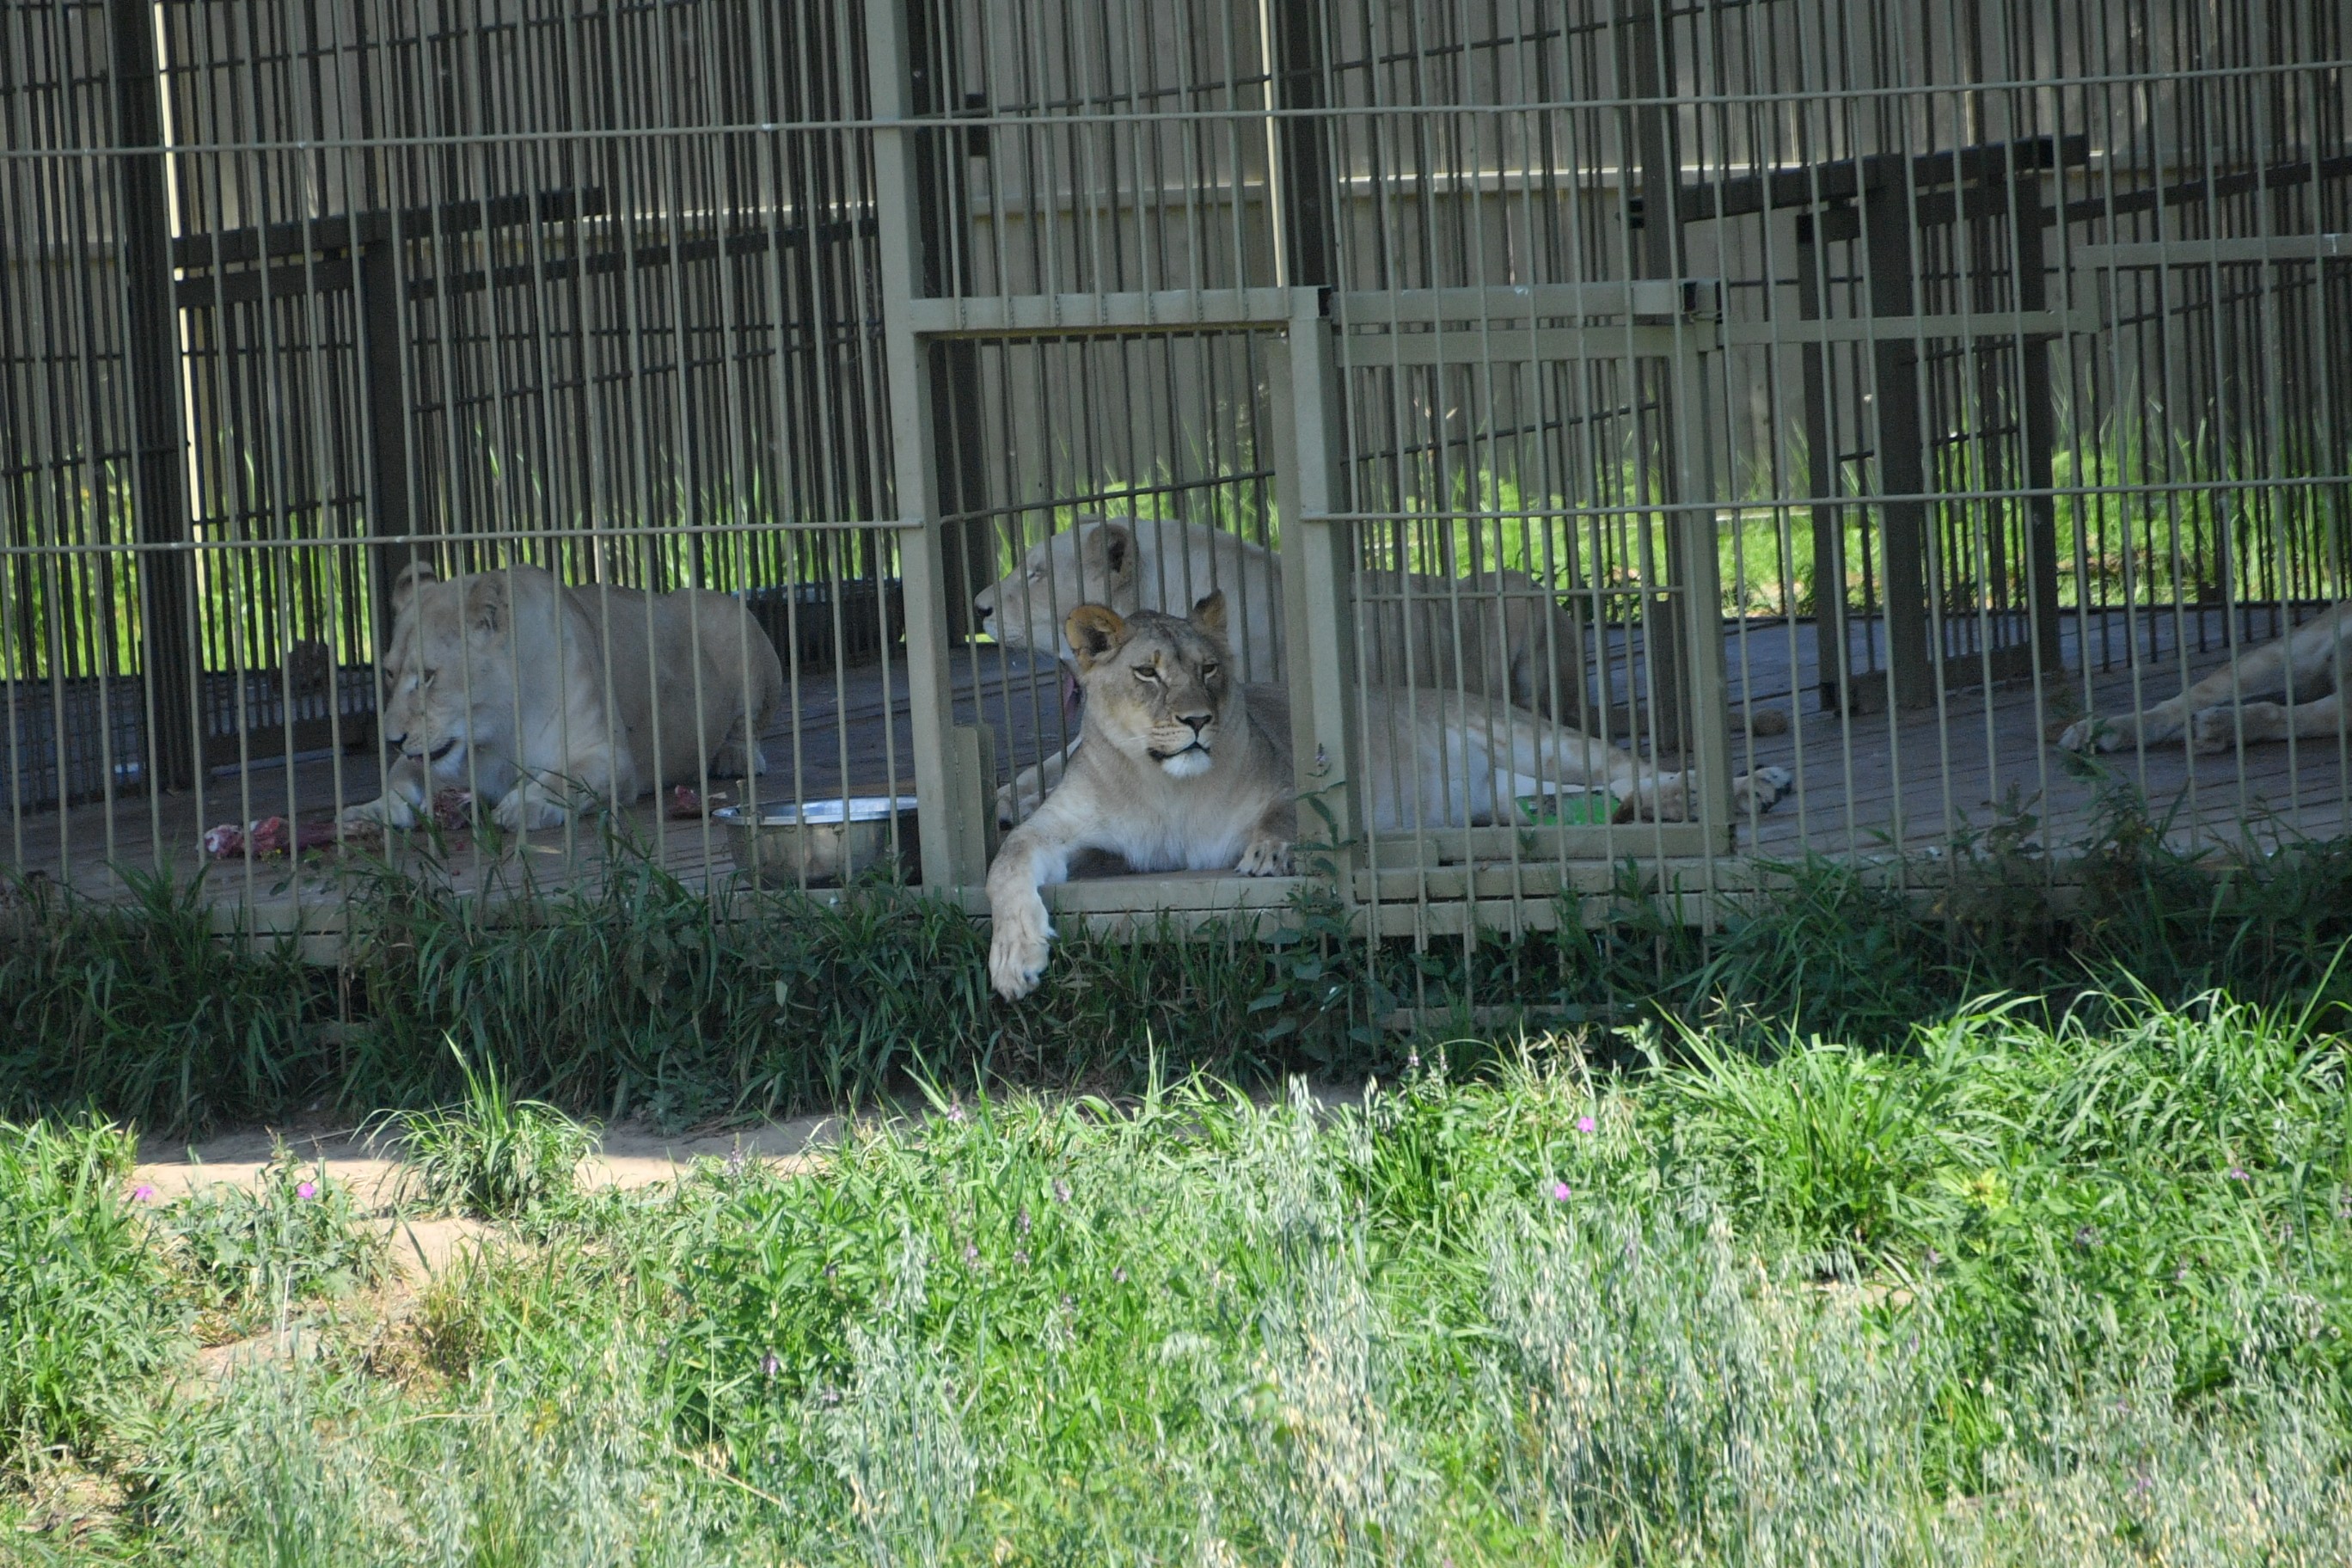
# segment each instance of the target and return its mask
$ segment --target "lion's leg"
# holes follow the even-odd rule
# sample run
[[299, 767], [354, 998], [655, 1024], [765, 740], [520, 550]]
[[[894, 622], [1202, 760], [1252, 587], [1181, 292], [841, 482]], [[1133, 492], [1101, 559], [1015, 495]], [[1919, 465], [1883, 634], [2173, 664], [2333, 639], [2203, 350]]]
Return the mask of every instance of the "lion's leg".
[[545, 829], [561, 826], [569, 816], [573, 792], [560, 784], [552, 786], [535, 776], [524, 779], [499, 799], [492, 812], [492, 821], [509, 832]]
[[2336, 739], [2341, 732], [2344, 716], [2341, 692], [2333, 692], [2311, 701], [2299, 703], [2257, 702], [2213, 707], [2193, 715], [2189, 745], [2196, 752], [2208, 754], [2228, 751], [2240, 743], [2252, 744], [2289, 739]]
[[[2227, 719], [2228, 710], [2255, 700], [2290, 699], [2296, 690], [2317, 688], [2334, 663], [2336, 645], [2352, 624], [2344, 605], [2289, 637], [2245, 652], [2170, 700], [2152, 705], [2139, 713], [2109, 718], [2087, 717], [2072, 724], [2058, 742], [2066, 750], [2081, 752], [2095, 746], [2102, 752], [2164, 742], [2187, 734], [2191, 750], [2216, 751], [2234, 742], [2234, 724]], [[2208, 716], [2220, 710], [2222, 719]]]
[[766, 758], [755, 737], [751, 734], [751, 725], [748, 716], [739, 716], [716, 750], [709, 770], [712, 777], [742, 778], [767, 772]]
[[493, 807], [492, 821], [509, 832], [558, 827], [577, 810], [593, 809], [597, 805], [621, 805], [635, 799], [642, 790], [635, 773], [621, 774], [609, 746], [600, 746], [573, 760], [564, 773], [535, 770], [523, 773]]
[[1043, 888], [1066, 881], [1072, 854], [1093, 844], [1066, 811], [1052, 810], [1064, 795], [1018, 826], [1004, 839], [990, 869], [987, 884], [992, 922], [989, 970], [993, 989], [1007, 1001], [1015, 1001], [1034, 990], [1045, 970], [1054, 930], [1041, 895]]
[[1289, 874], [1293, 867], [1293, 846], [1291, 835], [1295, 830], [1296, 808], [1288, 799], [1278, 795], [1269, 805], [1254, 828], [1234, 869], [1242, 876], [1274, 876]]

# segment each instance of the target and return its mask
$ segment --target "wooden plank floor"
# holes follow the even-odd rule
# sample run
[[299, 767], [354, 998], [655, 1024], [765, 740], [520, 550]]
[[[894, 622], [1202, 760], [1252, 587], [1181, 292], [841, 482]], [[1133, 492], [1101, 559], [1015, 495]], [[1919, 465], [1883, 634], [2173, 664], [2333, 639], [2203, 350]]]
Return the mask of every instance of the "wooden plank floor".
[[[1790, 711], [1795, 721], [1783, 735], [1734, 742], [1738, 765], [1780, 764], [1797, 774], [1799, 787], [1773, 811], [1739, 829], [1738, 848], [1776, 858], [1868, 855], [1944, 845], [1957, 833], [1991, 826], [2006, 799], [2036, 817], [2041, 841], [2063, 850], [2091, 834], [2099, 799], [2095, 783], [2045, 742], [2081, 704], [2077, 639], [2085, 628], [2096, 666], [2089, 686], [2099, 712], [2128, 710], [2136, 680], [2147, 701], [2171, 696], [2181, 684], [2176, 636], [2188, 640], [2187, 668], [2200, 675], [2226, 658], [2218, 620], [2140, 626], [2131, 631], [2143, 659], [2137, 674], [2125, 661], [2123, 623], [2066, 624], [2063, 649], [2069, 670], [2039, 704], [2030, 683], [1951, 693], [1940, 709], [1847, 719], [1821, 709], [1811, 626], [1752, 621], [1726, 628], [1735, 717], [1752, 705]], [[363, 801], [379, 794], [373, 756], [315, 757], [207, 780], [203, 791], [0, 820], [0, 856], [104, 898], [128, 894], [124, 870], [194, 867], [206, 826], [277, 816], [308, 821], [331, 817], [337, 797]], [[2244, 756], [2189, 757], [2176, 745], [2108, 759], [2115, 774], [2140, 788], [2182, 847], [2342, 833], [2351, 816], [2341, 747], [2306, 743], [2251, 748]], [[788, 721], [763, 738], [771, 770], [758, 784], [762, 800], [856, 794], [912, 793], [912, 742], [903, 666], [872, 665], [803, 678]], [[957, 653], [953, 667], [956, 721], [991, 724], [1003, 772], [1062, 740], [1057, 667], [988, 647]], [[510, 858], [498, 863], [460, 835], [446, 863], [456, 887], [593, 885], [602, 862], [595, 833], [529, 835]], [[207, 887], [216, 900], [340, 902], [343, 879], [334, 860], [213, 862]], [[651, 799], [625, 814], [626, 830], [672, 872], [697, 886], [735, 870], [725, 836], [700, 820], [668, 821]]]

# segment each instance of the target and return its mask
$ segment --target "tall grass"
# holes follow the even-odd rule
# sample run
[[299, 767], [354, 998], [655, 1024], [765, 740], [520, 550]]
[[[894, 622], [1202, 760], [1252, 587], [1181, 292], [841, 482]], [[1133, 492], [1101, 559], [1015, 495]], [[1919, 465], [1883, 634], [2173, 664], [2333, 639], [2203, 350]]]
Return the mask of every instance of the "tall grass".
[[0, 1446], [44, 1449], [86, 1444], [95, 1436], [110, 1398], [125, 1384], [135, 1384], [169, 1360], [171, 1319], [163, 1298], [166, 1271], [135, 1209], [142, 1197], [128, 1189], [132, 1140], [111, 1126], [42, 1121], [21, 1127], [0, 1121]]
[[1195, 1080], [1132, 1101], [952, 1099], [918, 1127], [866, 1129], [803, 1173], [708, 1163], [677, 1188], [579, 1198], [431, 1289], [414, 1356], [349, 1353], [117, 1402], [105, 1459], [130, 1492], [84, 1541], [82, 1560], [309, 1563], [2330, 1563], [2351, 1550], [2352, 1114], [2336, 1042], [2305, 1017], [2210, 1001], [2174, 1010], [2121, 993], [2044, 1028], [2015, 1010], [1980, 1009], [1868, 1058], [1826, 1047], [1760, 1061], [1695, 1038], [1627, 1075], [1593, 1077], [1567, 1041], [1538, 1044], [1476, 1082], [1433, 1068], [1336, 1118], [1295, 1097], [1261, 1107]]
[[[382, 873], [353, 890], [352, 942], [341, 971], [306, 967], [292, 946], [216, 937], [196, 887], [147, 879], [131, 906], [105, 908], [36, 881], [12, 889], [17, 916], [0, 925], [0, 1012], [18, 1024], [0, 1043], [0, 1115], [88, 1107], [156, 1130], [197, 1129], [331, 1104], [352, 1113], [448, 1103], [465, 1089], [451, 1046], [520, 1097], [610, 1120], [642, 1113], [667, 1125], [866, 1103], [924, 1082], [1135, 1089], [1153, 1056], [1237, 1082], [1393, 1068], [1414, 1047], [1383, 1026], [1400, 1007], [1519, 1006], [1604, 1029], [1595, 1047], [1620, 1049], [1643, 1019], [1703, 1021], [1750, 1043], [1820, 1034], [1885, 1044], [1990, 990], [2016, 994], [2045, 1022], [2076, 995], [2127, 974], [2169, 1003], [2221, 988], [2245, 1001], [2352, 1000], [2352, 843], [2309, 843], [2241, 860], [2186, 859], [2167, 849], [2153, 824], [2119, 796], [2095, 839], [2059, 860], [2009, 827], [1909, 872], [1932, 897], [1898, 893], [1841, 862], [1792, 864], [1772, 893], [1725, 901], [1708, 931], [1626, 874], [1596, 931], [1571, 907], [1559, 934], [1430, 947], [1361, 941], [1327, 893], [1310, 887], [1281, 931], [1238, 926], [1195, 940], [1068, 939], [1037, 996], [1007, 1007], [985, 985], [983, 926], [909, 890], [875, 886], [833, 906], [778, 894], [748, 894], [735, 920], [619, 842], [602, 889], [550, 895], [525, 920], [496, 922], [437, 876]], [[2080, 896], [2061, 912], [2049, 891], [2062, 870]]]

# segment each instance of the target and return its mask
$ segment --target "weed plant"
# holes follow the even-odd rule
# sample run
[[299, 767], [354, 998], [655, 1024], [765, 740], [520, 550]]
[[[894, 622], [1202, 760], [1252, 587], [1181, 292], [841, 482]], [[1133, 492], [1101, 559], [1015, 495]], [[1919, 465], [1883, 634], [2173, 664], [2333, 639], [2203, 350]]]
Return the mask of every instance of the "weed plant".
[[234, 1337], [304, 1303], [338, 1297], [381, 1281], [387, 1269], [383, 1237], [364, 1223], [348, 1191], [320, 1165], [303, 1166], [280, 1145], [271, 1162], [249, 1185], [207, 1184], [160, 1213], [159, 1221], [199, 1310], [214, 1314], [219, 1337]]
[[419, 1203], [433, 1212], [496, 1219], [518, 1217], [570, 1197], [576, 1189], [576, 1166], [595, 1146], [594, 1133], [541, 1100], [517, 1099], [492, 1060], [477, 1067], [451, 1044], [465, 1084], [463, 1099], [453, 1106], [391, 1114], [383, 1119], [387, 1130], [395, 1130], [405, 1155], [404, 1200]]

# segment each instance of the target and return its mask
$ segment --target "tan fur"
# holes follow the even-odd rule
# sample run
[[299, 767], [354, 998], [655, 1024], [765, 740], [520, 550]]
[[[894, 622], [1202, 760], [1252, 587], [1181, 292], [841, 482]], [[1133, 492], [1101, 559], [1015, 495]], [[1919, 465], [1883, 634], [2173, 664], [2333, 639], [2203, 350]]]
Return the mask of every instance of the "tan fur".
[[634, 799], [667, 783], [698, 783], [706, 761], [719, 776], [762, 770], [756, 739], [784, 698], [782, 668], [771, 642], [736, 598], [698, 589], [656, 595], [617, 587], [564, 587], [549, 572], [525, 565], [442, 581], [420, 564], [404, 572], [394, 589], [394, 626], [381, 666], [383, 739], [394, 755], [382, 798], [347, 809], [343, 820], [414, 826], [440, 788], [467, 788], [493, 804], [492, 819], [509, 830], [558, 826], [571, 811]]
[[2088, 717], [2071, 725], [2059, 739], [2062, 747], [2077, 752], [2094, 748], [2106, 753], [2130, 746], [2157, 744], [2186, 736], [2191, 752], [2211, 754], [2236, 745], [2287, 739], [2334, 739], [2344, 733], [2342, 677], [2352, 665], [2352, 601], [2342, 601], [2283, 638], [2248, 651], [2174, 698], [2135, 714], [2105, 719]]
[[[1297, 820], [1286, 689], [1238, 681], [1231, 671], [1222, 595], [1212, 593], [1183, 620], [1147, 610], [1124, 617], [1104, 605], [1079, 605], [1066, 626], [1087, 695], [1082, 739], [1059, 787], [1004, 840], [989, 874], [992, 984], [1007, 1000], [1027, 994], [1042, 975], [1053, 931], [1040, 891], [1066, 879], [1072, 858], [1085, 850], [1118, 855], [1134, 870], [1232, 870], [1243, 875], [1277, 875], [1290, 870]], [[1382, 833], [1493, 822], [1505, 800], [1542, 782], [1605, 784], [1624, 814], [1678, 818], [1689, 813], [1688, 774], [1645, 772], [1631, 754], [1506, 704], [1465, 700], [1452, 693], [1377, 688], [1369, 692], [1362, 797], [1371, 827]], [[1768, 809], [1789, 781], [1781, 770], [1762, 770], [1735, 785], [1745, 806]]]
[[[1230, 651], [1243, 680], [1271, 681], [1280, 669], [1281, 566], [1273, 552], [1225, 531], [1156, 520], [1126, 522], [1090, 518], [1032, 548], [1017, 568], [975, 597], [984, 630], [1008, 647], [1061, 653], [1062, 620], [1078, 604], [1102, 604], [1123, 616], [1142, 609], [1173, 613], [1216, 588], [1230, 605]], [[1360, 657], [1373, 683], [1498, 698], [1580, 729], [1588, 724], [1581, 638], [1576, 618], [1555, 593], [1522, 572], [1486, 568], [1457, 577], [1370, 572], [1356, 576]], [[1006, 826], [1032, 813], [1062, 776], [1066, 750], [1025, 771], [999, 791], [999, 820]]]

